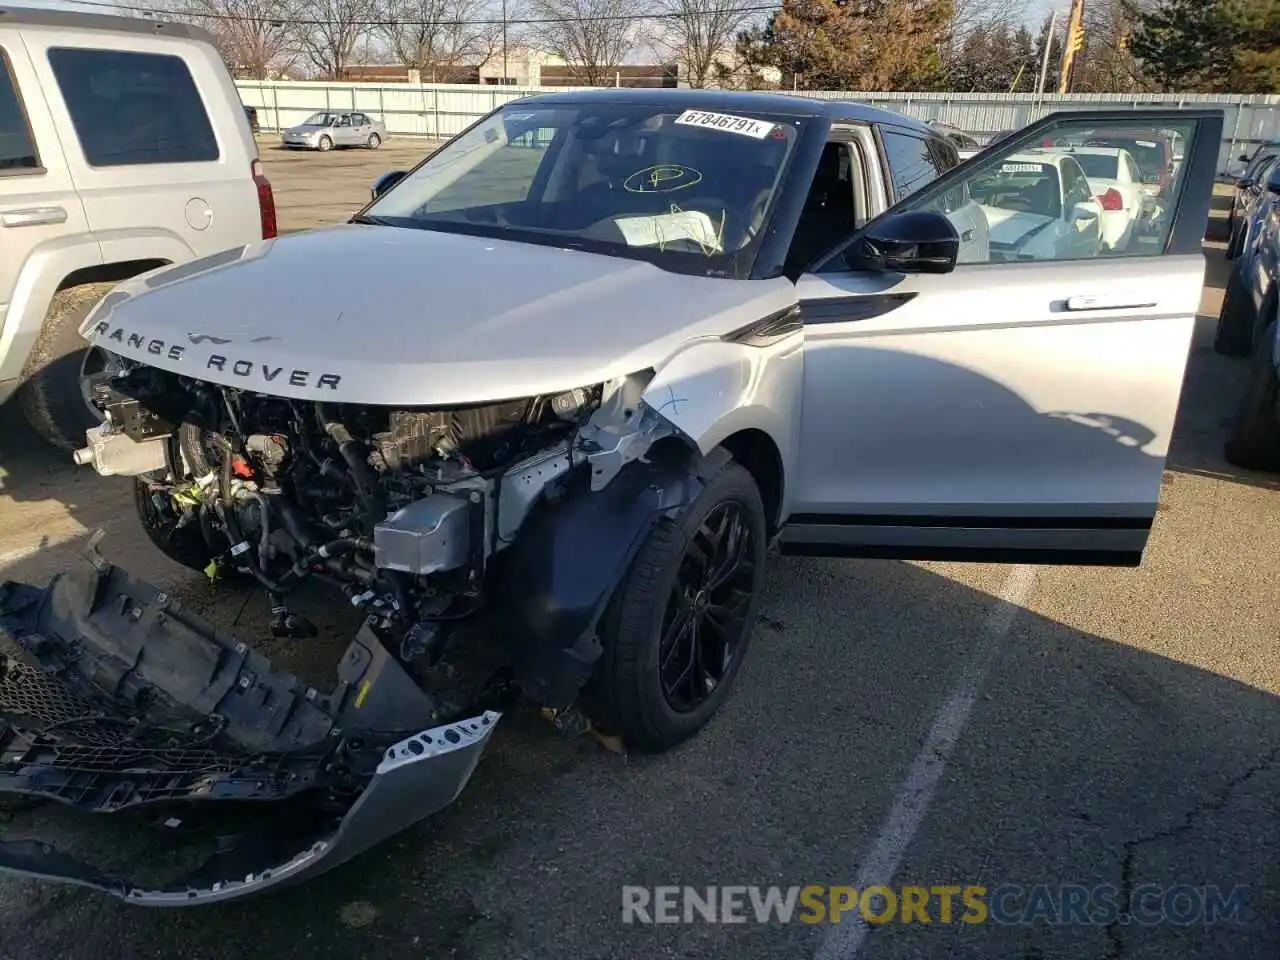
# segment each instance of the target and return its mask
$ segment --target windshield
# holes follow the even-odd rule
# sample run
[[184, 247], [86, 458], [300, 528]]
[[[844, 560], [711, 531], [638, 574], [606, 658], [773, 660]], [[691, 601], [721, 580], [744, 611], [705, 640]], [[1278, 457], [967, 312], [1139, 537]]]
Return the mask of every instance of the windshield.
[[1005, 162], [991, 172], [975, 177], [971, 185], [971, 193], [974, 200], [984, 206], [1016, 212], [1035, 214], [1048, 217], [1058, 217], [1061, 212], [1059, 180], [1054, 164], [1013, 160]]
[[776, 190], [806, 120], [758, 114], [732, 115], [611, 102], [539, 107], [510, 104], [440, 150], [366, 210], [365, 217], [396, 226], [467, 233], [574, 247], [650, 261], [669, 270], [724, 276], [745, 276]]
[[325, 112], [317, 112], [308, 117], [301, 125], [308, 126], [330, 126], [335, 124], [337, 119], [337, 115]]
[[1109, 155], [1078, 153], [1072, 154], [1082, 168], [1087, 177], [1102, 179], [1118, 179], [1118, 167], [1119, 159], [1118, 155]]

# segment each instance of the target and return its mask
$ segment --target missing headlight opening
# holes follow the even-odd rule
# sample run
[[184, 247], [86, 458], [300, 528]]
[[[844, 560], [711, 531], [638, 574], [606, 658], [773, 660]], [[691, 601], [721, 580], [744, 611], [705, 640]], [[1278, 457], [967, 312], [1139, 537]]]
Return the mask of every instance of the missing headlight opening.
[[43, 844], [0, 840], [0, 869], [96, 887], [138, 903], [160, 905], [223, 900], [324, 871], [451, 802], [464, 787], [503, 709], [522, 694], [559, 719], [574, 710], [601, 648], [596, 631], [607, 603], [651, 527], [697, 496], [701, 460], [691, 442], [663, 446], [662, 459], [647, 457], [662, 438], [687, 439], [640, 399], [651, 372], [549, 395], [444, 409], [394, 409], [273, 397], [126, 362], [122, 372], [93, 386], [93, 402], [104, 418], [75, 459], [105, 475], [132, 476], [143, 526], [163, 553], [211, 578], [255, 581], [270, 601], [274, 637], [309, 640], [317, 629], [289, 606], [303, 582], [322, 580], [364, 613], [363, 624], [336, 665], [336, 685], [324, 691], [275, 666], [245, 641], [225, 635], [165, 595], [102, 559], [95, 539], [83, 563], [43, 589], [11, 583], [0, 586], [0, 635], [9, 642], [0, 676], [0, 793], [52, 800], [94, 814], [144, 813], [179, 834], [235, 812], [235, 835], [189, 876], [154, 884], [115, 878]]

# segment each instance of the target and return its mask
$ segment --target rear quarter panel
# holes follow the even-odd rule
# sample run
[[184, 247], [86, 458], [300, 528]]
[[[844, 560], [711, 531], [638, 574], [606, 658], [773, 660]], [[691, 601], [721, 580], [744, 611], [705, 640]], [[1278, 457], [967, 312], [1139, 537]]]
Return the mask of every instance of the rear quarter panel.
[[[69, 171], [87, 212], [90, 229], [106, 238], [108, 260], [139, 258], [130, 252], [130, 239], [166, 246], [176, 256], [203, 255], [260, 238], [261, 225], [251, 167], [258, 153], [238, 94], [223, 62], [212, 45], [184, 38], [73, 31], [55, 28], [32, 28], [23, 32], [40, 85], [46, 92], [50, 113], [64, 147]], [[182, 59], [191, 75], [217, 140], [219, 159], [210, 162], [162, 163], [93, 167], [86, 158], [48, 58], [48, 49], [60, 47], [173, 55]]]

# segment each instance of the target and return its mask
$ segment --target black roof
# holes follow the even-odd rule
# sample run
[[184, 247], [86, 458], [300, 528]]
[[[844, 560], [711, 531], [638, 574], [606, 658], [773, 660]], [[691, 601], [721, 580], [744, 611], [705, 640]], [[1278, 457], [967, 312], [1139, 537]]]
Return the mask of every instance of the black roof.
[[926, 134], [935, 133], [930, 126], [913, 118], [850, 100], [825, 99], [791, 94], [679, 88], [595, 88], [590, 89], [541, 94], [522, 99], [520, 103], [557, 104], [620, 102], [683, 109], [696, 109], [714, 112], [758, 112], [797, 117], [822, 117], [834, 121], [853, 121], [894, 125]]

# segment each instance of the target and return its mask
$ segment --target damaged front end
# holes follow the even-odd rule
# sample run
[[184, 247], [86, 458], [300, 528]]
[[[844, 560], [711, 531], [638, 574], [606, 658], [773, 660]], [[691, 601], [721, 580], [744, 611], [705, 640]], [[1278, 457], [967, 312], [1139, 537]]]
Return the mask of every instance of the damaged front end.
[[328, 870], [451, 803], [466, 785], [500, 716], [492, 711], [440, 725], [434, 702], [414, 683], [367, 626], [356, 635], [338, 665], [338, 685], [324, 695], [271, 663], [243, 642], [222, 634], [153, 587], [94, 556], [42, 589], [7, 582], [0, 590], [0, 669], [0, 796], [52, 800], [90, 815], [132, 816], [211, 847], [212, 854], [176, 880], [152, 888], [83, 862], [47, 842], [15, 838], [0, 842], [0, 869], [41, 879], [85, 885], [142, 905], [183, 905], [221, 901], [296, 882]]
[[363, 613], [363, 624], [336, 665], [337, 685], [323, 693], [102, 558], [93, 543], [84, 563], [42, 588], [7, 582], [0, 591], [0, 798], [46, 800], [97, 819], [137, 818], [209, 851], [173, 880], [129, 880], [52, 844], [21, 838], [0, 840], [0, 871], [88, 886], [146, 906], [217, 902], [292, 883], [328, 870], [448, 805], [466, 785], [506, 704], [521, 694], [555, 718], [571, 715], [603, 649], [597, 630], [606, 606], [652, 526], [695, 500], [713, 463], [641, 398], [650, 373], [562, 395], [455, 409], [397, 410], [274, 398], [134, 366], [96, 389], [104, 421], [76, 458], [104, 474], [134, 477], [143, 523], [161, 550], [217, 580], [229, 575], [262, 586], [273, 609], [272, 636], [308, 640], [316, 630], [288, 607], [287, 597], [308, 579], [327, 583]]

